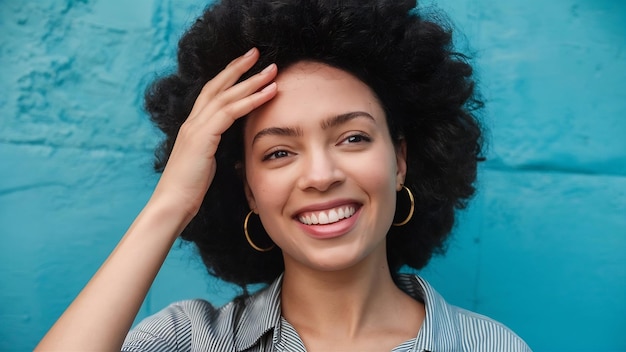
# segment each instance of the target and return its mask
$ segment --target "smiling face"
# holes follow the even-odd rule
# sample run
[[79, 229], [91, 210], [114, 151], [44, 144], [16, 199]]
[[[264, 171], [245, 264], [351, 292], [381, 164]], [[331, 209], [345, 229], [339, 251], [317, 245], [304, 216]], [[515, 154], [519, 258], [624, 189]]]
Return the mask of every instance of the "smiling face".
[[396, 194], [404, 180], [406, 169], [404, 148], [395, 148], [389, 133], [383, 109], [371, 89], [349, 73], [320, 63], [300, 62], [288, 68], [277, 76], [278, 92], [276, 97], [249, 115], [244, 129], [246, 188], [250, 208], [259, 214], [264, 227], [272, 239], [283, 251], [286, 270], [294, 266], [303, 266], [316, 270], [330, 271], [346, 269], [368, 259], [386, 260], [385, 237], [394, 217]]

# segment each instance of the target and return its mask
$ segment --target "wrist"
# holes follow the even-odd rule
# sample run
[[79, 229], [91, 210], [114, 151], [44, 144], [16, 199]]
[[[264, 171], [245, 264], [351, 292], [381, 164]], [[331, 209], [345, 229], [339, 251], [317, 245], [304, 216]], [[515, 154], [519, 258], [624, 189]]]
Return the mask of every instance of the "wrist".
[[147, 203], [140, 215], [139, 218], [145, 218], [150, 222], [156, 224], [162, 229], [168, 229], [168, 231], [174, 238], [178, 237], [197, 213], [197, 209], [194, 211], [181, 206], [177, 202], [154, 195], [153, 195]]

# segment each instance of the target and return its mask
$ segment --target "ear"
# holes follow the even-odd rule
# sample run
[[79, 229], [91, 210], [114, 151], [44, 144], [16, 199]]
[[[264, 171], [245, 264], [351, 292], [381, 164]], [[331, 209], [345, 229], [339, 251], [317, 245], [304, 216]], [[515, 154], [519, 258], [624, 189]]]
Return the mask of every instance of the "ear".
[[250, 188], [246, 180], [244, 178], [244, 190], [247, 200], [249, 207], [253, 212], [258, 214], [255, 199], [251, 189]]
[[405, 181], [407, 168], [407, 151], [406, 142], [403, 138], [396, 146], [395, 149], [397, 169], [396, 176], [396, 190], [400, 191]]

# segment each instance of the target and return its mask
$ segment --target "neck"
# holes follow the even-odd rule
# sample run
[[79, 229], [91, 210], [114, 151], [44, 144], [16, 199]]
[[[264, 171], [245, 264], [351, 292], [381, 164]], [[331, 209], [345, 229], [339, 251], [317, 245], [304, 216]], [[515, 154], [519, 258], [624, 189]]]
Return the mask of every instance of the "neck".
[[388, 267], [385, 248], [381, 248], [378, 255], [372, 255], [358, 264], [348, 269], [337, 271], [319, 271], [293, 263], [286, 258], [281, 298], [282, 314], [292, 324], [300, 334], [312, 336], [337, 337], [355, 339], [369, 332], [390, 328], [398, 318], [407, 314], [406, 309], [412, 299], [403, 292], [394, 284]]

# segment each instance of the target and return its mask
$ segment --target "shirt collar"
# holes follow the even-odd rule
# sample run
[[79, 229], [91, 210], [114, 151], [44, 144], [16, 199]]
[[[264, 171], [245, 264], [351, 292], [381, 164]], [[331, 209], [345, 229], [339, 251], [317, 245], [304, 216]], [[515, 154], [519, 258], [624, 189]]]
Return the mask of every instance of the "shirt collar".
[[[434, 288], [419, 276], [407, 274], [400, 274], [397, 281], [400, 289], [419, 301], [424, 302], [426, 314], [424, 321], [416, 339], [414, 351], [442, 351], [458, 344], [459, 328], [452, 308]], [[235, 347], [237, 351], [243, 351], [257, 343], [262, 336], [279, 326], [281, 314], [280, 297], [283, 276], [281, 274], [270, 286], [245, 299], [245, 304], [235, 331]]]
[[269, 331], [274, 329], [279, 323], [281, 315], [280, 300], [280, 296], [282, 280], [281, 274], [270, 286], [245, 299], [244, 307], [237, 325], [234, 339], [236, 351], [242, 351], [248, 349], [260, 340], [259, 339]]
[[424, 302], [426, 315], [417, 337], [413, 351], [445, 351], [453, 349], [461, 343], [458, 339], [460, 335], [460, 327], [456, 318], [453, 306], [449, 305], [441, 295], [433, 289], [431, 285], [419, 276], [406, 274], [400, 274], [398, 280], [398, 284], [401, 289], [415, 299]]

